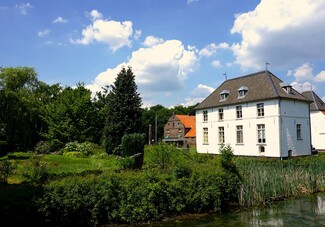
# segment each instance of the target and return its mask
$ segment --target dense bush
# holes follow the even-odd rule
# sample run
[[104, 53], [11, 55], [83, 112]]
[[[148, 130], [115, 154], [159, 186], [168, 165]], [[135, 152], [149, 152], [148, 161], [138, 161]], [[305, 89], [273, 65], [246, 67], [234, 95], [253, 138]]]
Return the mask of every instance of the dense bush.
[[125, 160], [128, 161], [133, 169], [140, 169], [142, 168], [144, 153], [145, 138], [145, 134], [133, 133], [135, 134], [125, 134], [122, 138], [122, 140], [120, 148], [122, 157], [132, 157], [132, 159], [134, 159], [133, 163], [129, 162], [129, 158]]
[[2, 159], [4, 160], [0, 160], [0, 183], [3, 182], [7, 183], [7, 179], [12, 170], [12, 166], [11, 162], [7, 159]]

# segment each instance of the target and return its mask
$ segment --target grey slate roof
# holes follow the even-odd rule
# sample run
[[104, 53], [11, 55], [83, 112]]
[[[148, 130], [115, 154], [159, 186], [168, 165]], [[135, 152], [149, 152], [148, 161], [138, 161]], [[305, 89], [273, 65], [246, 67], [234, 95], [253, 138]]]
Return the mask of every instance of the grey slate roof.
[[312, 103], [310, 103], [310, 111], [316, 111], [320, 110], [321, 111], [325, 111], [325, 104], [319, 96], [318, 96], [312, 91], [306, 91], [302, 93], [303, 96], [304, 94], [304, 96], [312, 101]]
[[[194, 109], [202, 109], [236, 104], [271, 99], [290, 99], [308, 102], [311, 101], [305, 97], [301, 94], [292, 88], [292, 93], [288, 94], [280, 85], [284, 85], [283, 81], [270, 72], [266, 70], [258, 72], [237, 78], [230, 79], [225, 81], [213, 92], [203, 101]], [[248, 87], [248, 92], [245, 97], [238, 99], [238, 89], [243, 86]], [[220, 101], [220, 93], [225, 90], [229, 90], [229, 95], [227, 99], [223, 101]]]

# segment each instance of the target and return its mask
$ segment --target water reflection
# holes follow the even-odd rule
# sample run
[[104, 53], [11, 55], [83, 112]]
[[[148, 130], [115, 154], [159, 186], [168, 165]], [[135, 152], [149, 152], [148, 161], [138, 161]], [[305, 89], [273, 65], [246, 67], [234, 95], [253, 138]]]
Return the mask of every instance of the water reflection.
[[145, 226], [200, 226], [204, 227], [213, 226], [223, 226], [227, 227], [234, 226], [243, 227], [250, 226], [251, 227], [266, 226], [325, 226], [325, 193], [319, 193], [321, 194], [299, 197], [301, 198], [290, 199], [269, 204], [263, 207], [253, 208], [243, 210], [231, 213], [220, 215], [197, 215], [179, 218], [172, 221], [147, 225]]

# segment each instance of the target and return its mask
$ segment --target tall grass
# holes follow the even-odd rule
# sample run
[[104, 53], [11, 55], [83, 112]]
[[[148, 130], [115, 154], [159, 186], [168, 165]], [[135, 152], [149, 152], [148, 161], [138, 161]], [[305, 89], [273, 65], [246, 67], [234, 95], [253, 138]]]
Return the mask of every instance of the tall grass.
[[240, 205], [244, 207], [265, 204], [266, 202], [307, 193], [313, 193], [325, 190], [325, 156], [321, 155], [317, 156], [298, 158], [288, 160], [284, 160], [245, 158], [237, 158], [236, 161], [237, 166], [243, 179], [238, 197]]

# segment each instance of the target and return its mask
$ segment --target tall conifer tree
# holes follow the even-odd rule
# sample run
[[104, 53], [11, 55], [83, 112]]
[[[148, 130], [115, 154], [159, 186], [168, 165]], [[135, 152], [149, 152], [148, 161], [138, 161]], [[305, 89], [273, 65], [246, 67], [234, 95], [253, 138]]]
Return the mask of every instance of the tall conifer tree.
[[105, 146], [106, 152], [111, 155], [121, 143], [122, 135], [128, 134], [135, 133], [140, 131], [141, 123], [141, 113], [142, 115], [141, 105], [142, 103], [140, 95], [137, 91], [137, 86], [135, 82], [135, 76], [129, 66], [126, 70], [124, 66], [119, 73], [114, 83], [111, 87], [111, 89], [108, 95], [108, 104], [107, 113], [104, 132]]

